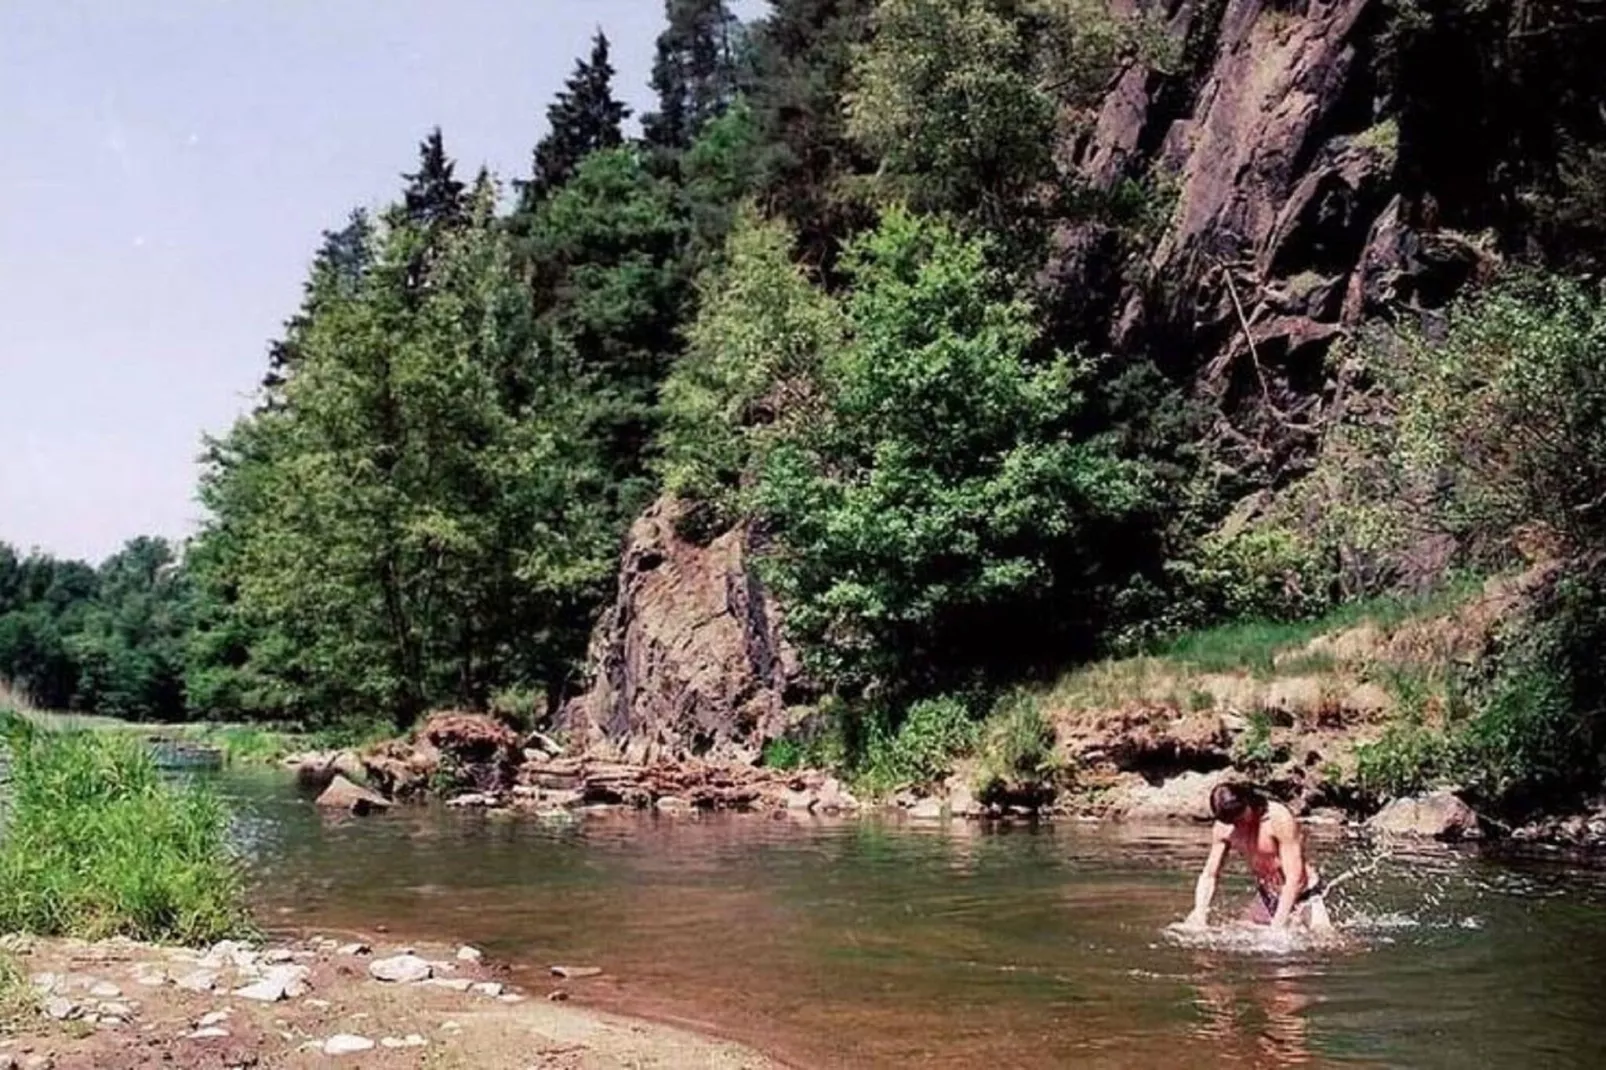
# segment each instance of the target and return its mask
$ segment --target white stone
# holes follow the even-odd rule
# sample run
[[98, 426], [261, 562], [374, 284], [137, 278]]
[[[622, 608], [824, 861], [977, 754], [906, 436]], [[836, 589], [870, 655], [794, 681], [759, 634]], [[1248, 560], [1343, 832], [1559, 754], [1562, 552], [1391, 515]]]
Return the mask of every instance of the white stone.
[[228, 1020], [232, 1013], [227, 1009], [222, 1009], [204, 1014], [196, 1023], [198, 1028], [206, 1028], [219, 1025]]
[[56, 997], [47, 1001], [43, 1008], [46, 1015], [51, 1018], [58, 1021], [65, 1021], [81, 1015], [82, 1009], [73, 1000], [62, 997]]
[[473, 963], [477, 963], [481, 961], [483, 957], [482, 953], [479, 949], [466, 945], [459, 948], [456, 954], [456, 959], [460, 962]]
[[437, 987], [460, 993], [468, 992], [472, 982], [465, 978], [433, 978], [420, 983], [428, 986]]
[[371, 954], [371, 948], [365, 943], [356, 942], [347, 944], [338, 948], [337, 954], [344, 956], [356, 956]]
[[411, 983], [426, 980], [432, 975], [433, 970], [430, 964], [423, 959], [411, 954], [404, 954], [389, 958], [374, 960], [369, 967], [369, 973], [377, 980], [393, 983]]
[[178, 978], [174, 982], [177, 987], [189, 991], [203, 993], [213, 991], [217, 987], [219, 979], [219, 972], [215, 970], [197, 970]]
[[505, 1004], [516, 1004], [524, 1002], [525, 997], [519, 994], [507, 993], [498, 997], [499, 1001]]
[[502, 995], [504, 986], [500, 983], [496, 982], [481, 982], [473, 985], [472, 989], [475, 993], [494, 998]]
[[331, 1007], [331, 1003], [327, 1000], [312, 998], [304, 1000], [304, 1006], [317, 1010], [326, 1010]]
[[288, 949], [279, 948], [266, 951], [261, 957], [261, 961], [270, 965], [277, 965], [289, 963], [293, 960], [293, 953]]
[[426, 1046], [428, 1042], [423, 1036], [415, 1033], [400, 1037], [385, 1037], [379, 1042], [383, 1047], [393, 1049], [412, 1048]]
[[365, 1037], [347, 1034], [337, 1034], [324, 1042], [323, 1051], [325, 1055], [336, 1056], [354, 1054], [371, 1050], [375, 1047], [375, 1042]]
[[229, 1030], [213, 1026], [211, 1027], [199, 1028], [185, 1035], [189, 1039], [202, 1040], [206, 1039], [225, 1038], [230, 1036]]
[[133, 1016], [133, 1009], [129, 1004], [118, 1002], [103, 1002], [98, 1006], [97, 1011], [103, 1018], [108, 1017], [126, 1019]]
[[300, 997], [308, 991], [307, 978], [310, 972], [307, 967], [298, 965], [279, 965], [267, 968], [261, 980], [235, 991], [237, 997], [266, 1002], [276, 1002], [283, 999]]
[[110, 982], [102, 981], [93, 984], [89, 990], [89, 995], [99, 999], [115, 999], [123, 995], [120, 987]]
[[48, 995], [54, 992], [63, 980], [58, 974], [46, 972], [32, 975], [30, 979], [34, 988], [42, 995]]

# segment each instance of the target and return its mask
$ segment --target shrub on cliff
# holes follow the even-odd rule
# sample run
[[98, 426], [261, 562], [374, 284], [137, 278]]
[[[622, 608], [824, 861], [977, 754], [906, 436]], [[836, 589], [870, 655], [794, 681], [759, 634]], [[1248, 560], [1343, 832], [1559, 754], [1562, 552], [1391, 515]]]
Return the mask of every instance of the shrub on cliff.
[[4, 714], [0, 734], [10, 766], [10, 791], [0, 852], [0, 930], [96, 939], [120, 934], [138, 939], [204, 943], [248, 929], [241, 872], [226, 839], [226, 814], [215, 796], [198, 786], [166, 782], [140, 744], [119, 735], [44, 731], [13, 714]]

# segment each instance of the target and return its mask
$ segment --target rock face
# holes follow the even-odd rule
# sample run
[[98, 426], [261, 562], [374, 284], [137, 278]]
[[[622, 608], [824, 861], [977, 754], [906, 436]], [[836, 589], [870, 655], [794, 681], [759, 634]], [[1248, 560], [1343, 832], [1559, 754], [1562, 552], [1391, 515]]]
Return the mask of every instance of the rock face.
[[1461, 799], [1450, 791], [1439, 791], [1425, 795], [1394, 800], [1367, 823], [1372, 830], [1397, 835], [1452, 840], [1475, 837], [1479, 832], [1478, 815]]
[[594, 633], [591, 656], [592, 688], [567, 706], [562, 715], [572, 743], [582, 743], [588, 751], [634, 762], [690, 757], [754, 762], [764, 742], [785, 729], [788, 692], [801, 678], [796, 655], [780, 635], [775, 605], [749, 566], [748, 537], [741, 529], [726, 533], [705, 546], [684, 539], [676, 528], [685, 511], [675, 500], [665, 498], [633, 524], [622, 559], [618, 596]]
[[1091, 132], [1060, 148], [1066, 168], [1095, 190], [1116, 191], [1126, 183], [1157, 183], [1156, 203], [1171, 210], [1160, 234], [1135, 251], [1116, 225], [1100, 220], [1067, 222], [1056, 236], [1057, 254], [1044, 280], [1062, 314], [1117, 352], [1155, 354], [1221, 411], [1217, 442], [1245, 475], [1270, 480], [1307, 462], [1318, 444], [1307, 425], [1323, 406], [1343, 405], [1342, 370], [1330, 381], [1325, 356], [1340, 333], [1395, 299], [1431, 306], [1442, 302], [1484, 263], [1470, 244], [1411, 225], [1419, 213], [1401, 196], [1396, 174], [1399, 128], [1377, 115], [1376, 47], [1387, 12], [1384, 0], [1164, 0], [1141, 7], [1166, 19], [1172, 39], [1182, 42], [1182, 60], [1164, 73], [1134, 62], [1106, 97]]

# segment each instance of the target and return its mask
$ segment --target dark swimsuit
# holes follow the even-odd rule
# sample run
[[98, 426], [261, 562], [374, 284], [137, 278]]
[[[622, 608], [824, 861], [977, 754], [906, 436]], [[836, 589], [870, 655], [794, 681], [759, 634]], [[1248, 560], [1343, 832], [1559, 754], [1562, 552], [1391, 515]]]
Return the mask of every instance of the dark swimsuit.
[[[1257, 881], [1256, 888], [1261, 901], [1270, 915], [1275, 916], [1281, 893]], [[1323, 880], [1318, 876], [1314, 882], [1300, 893], [1294, 901], [1294, 905], [1296, 909], [1310, 900], [1321, 895], [1324, 889]]]

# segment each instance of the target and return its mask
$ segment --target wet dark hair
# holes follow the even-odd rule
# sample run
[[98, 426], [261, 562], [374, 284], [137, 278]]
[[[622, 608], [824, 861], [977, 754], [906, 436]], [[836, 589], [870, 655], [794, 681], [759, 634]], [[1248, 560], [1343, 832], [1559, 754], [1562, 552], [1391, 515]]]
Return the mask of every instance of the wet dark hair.
[[1260, 790], [1248, 784], [1235, 782], [1230, 782], [1217, 785], [1211, 793], [1209, 802], [1211, 813], [1217, 821], [1230, 825], [1241, 819], [1247, 810], [1263, 815], [1267, 807], [1267, 799]]

